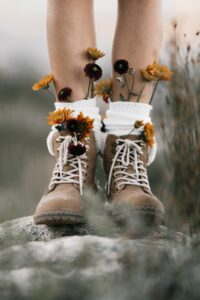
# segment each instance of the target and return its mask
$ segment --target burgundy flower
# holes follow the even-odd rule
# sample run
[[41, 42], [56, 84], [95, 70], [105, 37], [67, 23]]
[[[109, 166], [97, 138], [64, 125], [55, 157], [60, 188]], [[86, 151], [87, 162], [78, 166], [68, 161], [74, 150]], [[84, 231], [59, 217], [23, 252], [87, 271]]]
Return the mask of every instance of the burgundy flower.
[[67, 128], [70, 132], [74, 133], [72, 132], [75, 132], [79, 131], [79, 123], [76, 119], [72, 119], [68, 121], [67, 124]]
[[129, 68], [129, 65], [127, 60], [121, 59], [119, 60], [117, 60], [114, 64], [114, 68], [115, 72], [116, 72], [121, 75], [122, 74], [128, 73], [127, 72]]
[[103, 95], [103, 98], [104, 102], [108, 104], [109, 102], [109, 96], [107, 95]]
[[96, 81], [101, 78], [102, 74], [102, 70], [100, 66], [94, 63], [90, 63], [86, 64], [86, 65], [84, 69], [85, 75], [91, 79], [94, 79], [92, 80]]
[[69, 100], [70, 95], [71, 97], [72, 89], [67, 87], [66, 87], [62, 89], [61, 89], [58, 94], [58, 100], [60, 101], [64, 101]]
[[86, 146], [84, 144], [80, 143], [79, 143], [76, 145], [75, 146], [72, 142], [70, 145], [69, 143], [68, 149], [69, 153], [75, 156], [79, 156], [84, 154], [86, 151]]

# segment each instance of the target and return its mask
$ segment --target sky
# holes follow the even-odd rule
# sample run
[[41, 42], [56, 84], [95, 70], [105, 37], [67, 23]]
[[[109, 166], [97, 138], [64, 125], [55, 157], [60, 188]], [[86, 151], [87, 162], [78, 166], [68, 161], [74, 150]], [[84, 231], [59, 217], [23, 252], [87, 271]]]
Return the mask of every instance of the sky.
[[[46, 0], [0, 0], [0, 36], [1, 40], [0, 55], [1, 53], [0, 67], [9, 67], [18, 61], [19, 63], [24, 62], [27, 60], [34, 65], [42, 74], [50, 68], [49, 63], [46, 36], [46, 22], [45, 18], [46, 10]], [[165, 22], [165, 36], [167, 36], [171, 21], [173, 19], [177, 19], [182, 28], [182, 32], [187, 33], [188, 37], [192, 36], [194, 32], [200, 29], [200, 0], [163, 0], [163, 14]], [[115, 26], [117, 9], [117, 0], [95, 0], [95, 14], [97, 38], [98, 47], [108, 54], [107, 60], [110, 60], [110, 50], [112, 46], [112, 40]]]

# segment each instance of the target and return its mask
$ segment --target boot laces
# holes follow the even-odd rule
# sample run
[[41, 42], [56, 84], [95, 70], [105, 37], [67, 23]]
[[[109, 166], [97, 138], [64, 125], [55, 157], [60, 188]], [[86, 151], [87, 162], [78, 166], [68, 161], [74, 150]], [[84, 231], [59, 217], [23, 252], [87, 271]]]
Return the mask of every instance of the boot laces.
[[[137, 140], [133, 141], [128, 139], [120, 139], [120, 138], [116, 140], [117, 145], [116, 148], [116, 153], [113, 158], [109, 174], [108, 181], [108, 196], [110, 193], [112, 178], [114, 181], [117, 189], [119, 190], [121, 186], [127, 185], [131, 185], [138, 186], [144, 188], [148, 193], [152, 195], [151, 189], [150, 188], [146, 169], [143, 162], [141, 158], [143, 154], [142, 146], [145, 144], [142, 140]], [[130, 166], [133, 171], [130, 174]]]
[[[85, 180], [85, 179], [87, 164], [85, 160], [87, 160], [87, 155], [85, 152], [83, 155], [79, 156], [75, 156], [69, 153], [68, 148], [69, 144], [72, 142], [76, 143], [77, 142], [74, 137], [70, 136], [61, 136], [56, 139], [61, 143], [61, 144], [59, 148], [58, 147], [59, 152], [59, 156], [57, 162], [53, 171], [53, 173], [51, 181], [49, 185], [49, 189], [51, 189], [54, 185], [59, 184], [69, 183], [74, 184], [78, 184], [80, 190], [80, 194], [82, 195], [83, 189], [83, 184]], [[67, 171], [64, 171], [64, 166], [67, 165], [71, 167], [71, 169]]]

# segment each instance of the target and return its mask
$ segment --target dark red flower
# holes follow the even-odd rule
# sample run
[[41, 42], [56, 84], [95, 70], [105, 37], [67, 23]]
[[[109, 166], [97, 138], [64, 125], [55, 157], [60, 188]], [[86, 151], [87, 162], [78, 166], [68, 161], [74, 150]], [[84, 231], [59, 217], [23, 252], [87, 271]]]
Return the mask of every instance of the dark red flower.
[[68, 131], [73, 132], [71, 133], [79, 131], [79, 123], [76, 119], [72, 119], [67, 122], [67, 127]]
[[100, 66], [94, 63], [90, 63], [86, 64], [86, 65], [84, 69], [85, 75], [91, 79], [94, 79], [92, 80], [96, 81], [101, 78], [102, 74], [102, 70]]
[[62, 89], [61, 89], [58, 94], [58, 100], [60, 101], [64, 101], [69, 100], [70, 95], [71, 97], [72, 89], [67, 87], [66, 87]]
[[76, 145], [75, 146], [72, 142], [70, 145], [69, 143], [68, 149], [69, 153], [75, 156], [79, 156], [84, 154], [86, 151], [86, 146], [84, 144], [80, 143], [79, 143]]
[[103, 95], [103, 98], [104, 102], [108, 104], [109, 102], [109, 96], [105, 95]]
[[119, 60], [117, 60], [114, 64], [114, 68], [115, 72], [116, 72], [121, 75], [122, 74], [128, 73], [127, 72], [129, 68], [129, 65], [127, 60], [121, 59]]

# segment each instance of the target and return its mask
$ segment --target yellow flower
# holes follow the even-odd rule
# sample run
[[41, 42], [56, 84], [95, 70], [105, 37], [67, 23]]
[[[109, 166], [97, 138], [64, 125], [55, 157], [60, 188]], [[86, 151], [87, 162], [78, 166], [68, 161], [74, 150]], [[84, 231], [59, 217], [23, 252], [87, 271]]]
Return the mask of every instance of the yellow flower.
[[40, 81], [36, 82], [32, 87], [33, 90], [36, 91], [37, 91], [43, 88], [48, 87], [50, 83], [54, 80], [54, 78], [53, 74], [50, 74], [40, 79]]
[[144, 125], [144, 122], [141, 120], [137, 120], [134, 124], [135, 129], [136, 128], [139, 128]]
[[93, 128], [94, 119], [93, 119], [88, 116], [84, 116], [82, 112], [80, 112], [76, 119], [79, 123], [79, 132], [78, 136], [80, 140], [81, 140], [89, 136], [91, 132], [91, 131]]
[[149, 123], [146, 123], [144, 126], [144, 134], [145, 142], [146, 142], [148, 146], [152, 147], [154, 143], [154, 128], [153, 124]]
[[[62, 130], [67, 130], [70, 134], [74, 135], [74, 133], [77, 137], [79, 141], [81, 141], [87, 137], [90, 136], [91, 130], [93, 129], [93, 125], [94, 119], [92, 119], [88, 116], [84, 116], [82, 112], [80, 112], [78, 116], [74, 118], [73, 114], [74, 110], [63, 108], [65, 109], [60, 109], [56, 111], [49, 113], [48, 120], [48, 124], [51, 125], [63, 125], [61, 126]], [[73, 128], [71, 127], [73, 124]]]
[[109, 80], [102, 80], [98, 82], [95, 86], [95, 95], [98, 95], [103, 97], [103, 99], [106, 103], [108, 102], [108, 98], [111, 96], [112, 90], [112, 79], [107, 79]]
[[50, 125], [54, 125], [61, 124], [67, 121], [68, 121], [73, 118], [72, 113], [74, 112], [73, 110], [64, 108], [65, 109], [60, 109], [56, 111], [50, 113], [48, 117], [48, 124]]
[[105, 56], [105, 53], [104, 53], [96, 48], [88, 47], [87, 50], [88, 55], [89, 53], [90, 58], [94, 60], [95, 61], [104, 56]]
[[155, 61], [150, 65], [148, 65], [146, 69], [142, 69], [141, 72], [142, 76], [144, 80], [150, 82], [148, 81], [153, 81], [162, 80], [166, 81], [170, 80], [171, 77], [173, 73], [171, 72], [167, 66], [163, 65], [160, 64]]

